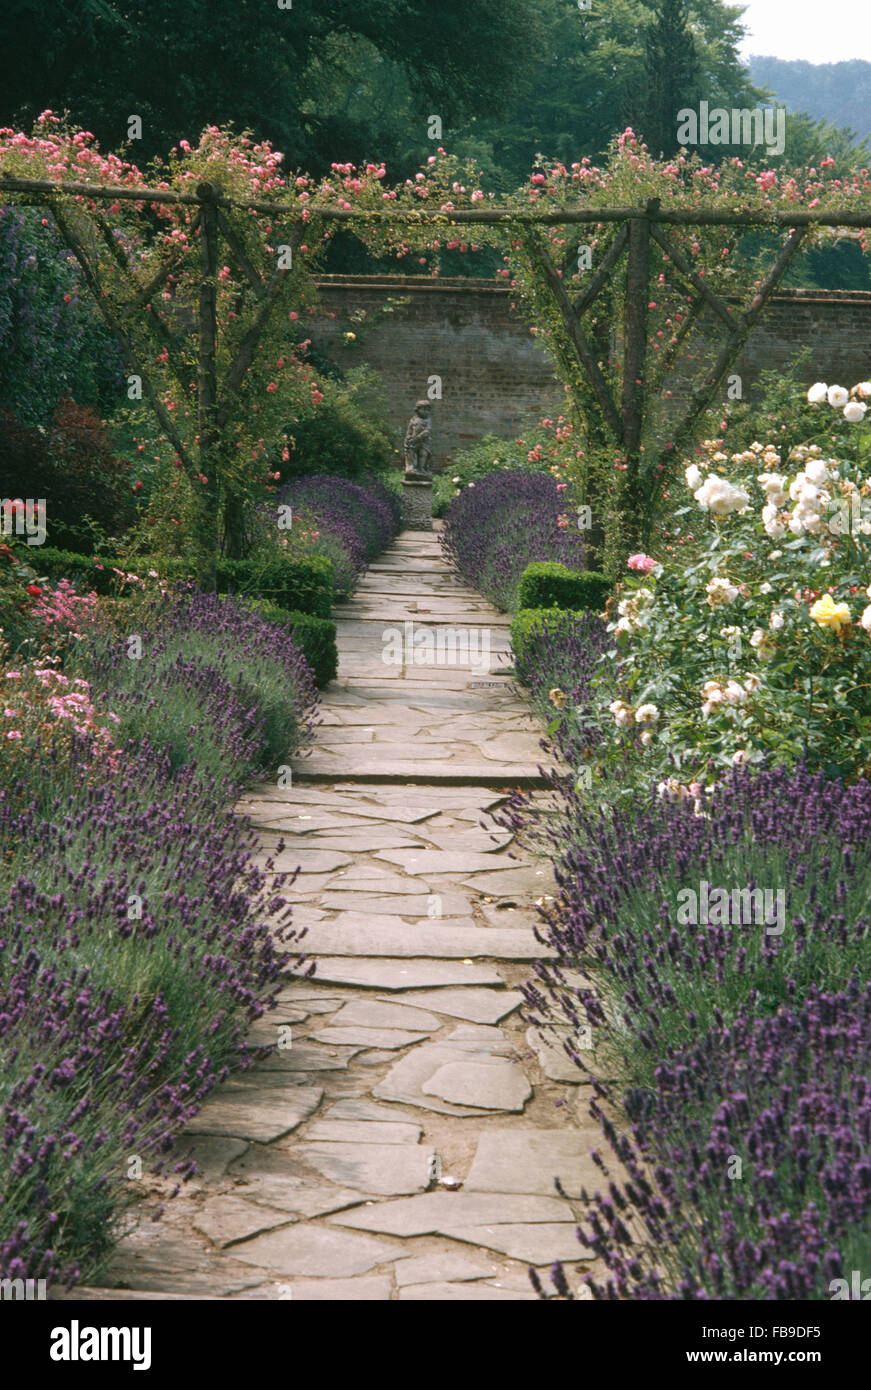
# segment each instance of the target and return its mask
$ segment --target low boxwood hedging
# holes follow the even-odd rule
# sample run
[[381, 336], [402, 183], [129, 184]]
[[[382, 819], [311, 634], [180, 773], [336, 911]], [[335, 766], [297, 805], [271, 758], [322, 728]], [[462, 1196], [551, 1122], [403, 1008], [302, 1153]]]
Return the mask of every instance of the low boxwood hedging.
[[289, 611], [267, 600], [253, 600], [250, 605], [264, 619], [288, 630], [303, 653], [315, 677], [318, 687], [322, 688], [337, 676], [338, 656], [336, 637], [336, 624], [332, 620], [297, 611]]
[[316, 555], [297, 560], [274, 559], [264, 563], [250, 560], [219, 560], [216, 572], [216, 585], [218, 593], [234, 593], [265, 598], [282, 609], [329, 619], [334, 600], [333, 566], [326, 556]]
[[549, 561], [537, 561], [528, 565], [521, 576], [518, 591], [518, 609], [542, 609], [554, 607], [562, 609], [589, 609], [600, 613], [611, 587], [610, 580], [599, 572], [573, 570], [560, 563]]

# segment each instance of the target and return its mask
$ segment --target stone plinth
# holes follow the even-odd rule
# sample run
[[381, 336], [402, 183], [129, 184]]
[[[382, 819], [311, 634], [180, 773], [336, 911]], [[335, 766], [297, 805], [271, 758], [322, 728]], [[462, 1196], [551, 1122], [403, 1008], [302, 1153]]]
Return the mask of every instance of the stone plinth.
[[406, 529], [428, 531], [432, 531], [432, 482], [405, 480], [402, 485], [403, 489], [403, 516]]

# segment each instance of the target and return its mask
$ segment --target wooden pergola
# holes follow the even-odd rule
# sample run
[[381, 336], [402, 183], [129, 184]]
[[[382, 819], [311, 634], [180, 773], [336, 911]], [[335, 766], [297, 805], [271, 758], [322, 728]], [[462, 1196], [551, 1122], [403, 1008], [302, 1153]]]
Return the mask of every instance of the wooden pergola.
[[[668, 209], [655, 198], [641, 207], [582, 207], [524, 211], [494, 206], [447, 211], [311, 207], [310, 217], [339, 224], [504, 228], [507, 235], [521, 238], [529, 256], [539, 265], [579, 369], [596, 403], [604, 433], [625, 460], [625, 496], [637, 498], [646, 412], [644, 366], [646, 362], [652, 246], [659, 247], [675, 284], [691, 299], [687, 314], [659, 362], [659, 377], [673, 364], [679, 349], [702, 312], [709, 309], [725, 332], [722, 346], [668, 438], [658, 447], [657, 462], [664, 463], [690, 441], [695, 425], [714, 400], [717, 391], [812, 228], [867, 228], [871, 214], [851, 209], [742, 210]], [[284, 283], [286, 269], [278, 266], [266, 277], [252, 263], [228, 215], [233, 211], [264, 213], [291, 226], [285, 239], [294, 250], [301, 244], [303, 224], [297, 206], [272, 199], [236, 199], [206, 181], [189, 193], [163, 189], [19, 178], [0, 174], [0, 200], [12, 195], [49, 206], [60, 234], [74, 255], [103, 318], [121, 346], [129, 366], [141, 379], [144, 393], [189, 476], [205, 475], [209, 479], [204, 528], [216, 524], [218, 504], [215, 457], [232, 398], [245, 378]], [[102, 205], [121, 201], [191, 208], [188, 234], [199, 239], [201, 271], [197, 313], [197, 441], [194, 457], [178, 433], [136, 350], [130, 317], [145, 313], [174, 363], [180, 360], [180, 337], [150, 303], [180, 262], [181, 254], [172, 257], [144, 284], [101, 211], [93, 214], [98, 232], [131, 290], [124, 302], [112, 305], [97, 266], [65, 210], [64, 201], [80, 197]], [[669, 228], [762, 229], [783, 234], [783, 244], [767, 273], [744, 304], [734, 306], [714, 291], [669, 237]], [[256, 296], [256, 312], [222, 379], [217, 370], [218, 334], [216, 279], [221, 241]], [[614, 223], [615, 231], [600, 262], [582, 289], [570, 284], [564, 277], [574, 255], [557, 266], [538, 228], [591, 226]], [[613, 391], [590, 339], [586, 319], [605, 287], [615, 285], [620, 262], [624, 259], [622, 364], [619, 398]]]

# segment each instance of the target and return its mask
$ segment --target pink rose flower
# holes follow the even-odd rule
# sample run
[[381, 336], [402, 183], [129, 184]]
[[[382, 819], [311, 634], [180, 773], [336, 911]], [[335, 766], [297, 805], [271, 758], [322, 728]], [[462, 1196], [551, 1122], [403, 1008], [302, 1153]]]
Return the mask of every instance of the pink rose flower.
[[656, 567], [657, 563], [654, 559], [642, 553], [631, 555], [627, 562], [627, 567], [631, 570], [638, 571], [646, 573]]

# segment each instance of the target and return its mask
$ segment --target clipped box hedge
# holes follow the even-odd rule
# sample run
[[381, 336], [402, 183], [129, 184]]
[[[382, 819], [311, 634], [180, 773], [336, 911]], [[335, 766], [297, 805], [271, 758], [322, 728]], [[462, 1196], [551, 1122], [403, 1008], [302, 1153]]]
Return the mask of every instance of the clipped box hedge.
[[295, 641], [302, 651], [314, 675], [318, 688], [322, 688], [336, 677], [338, 669], [338, 656], [336, 636], [336, 624], [330, 619], [300, 612], [288, 611], [267, 600], [256, 599], [251, 601], [251, 605], [264, 620], [290, 630]]
[[536, 668], [536, 659], [531, 651], [531, 646], [535, 637], [546, 627], [552, 632], [563, 624], [568, 627], [575, 623], [575, 612], [552, 605], [551, 607], [528, 608], [518, 610], [511, 624], [510, 635], [515, 661], [515, 668], [518, 679], [525, 684], [529, 683], [527, 678]]
[[[265, 599], [286, 612], [329, 619], [335, 598], [332, 560], [325, 556], [315, 555], [300, 559], [280, 559], [267, 564], [244, 560], [219, 559], [216, 566], [216, 591]], [[118, 593], [119, 579], [113, 569], [124, 569], [142, 576], [153, 570], [168, 582], [193, 578], [195, 572], [189, 561], [179, 558], [140, 556], [126, 564], [110, 557], [94, 557], [50, 547], [30, 548], [25, 558], [36, 572], [55, 582], [64, 577], [80, 588], [93, 590], [103, 597]]]
[[17, 552], [40, 576], [44, 576], [55, 583], [64, 577], [78, 587], [88, 589], [105, 596], [114, 592], [118, 577], [113, 572], [113, 566], [118, 566], [118, 561], [108, 558], [98, 558], [47, 546], [31, 547], [27, 552]]
[[612, 586], [607, 577], [595, 571], [575, 571], [557, 562], [533, 562], [523, 571], [518, 588], [518, 610], [555, 608], [571, 610], [590, 610], [600, 613]]
[[315, 555], [298, 560], [278, 560], [267, 564], [244, 560], [219, 560], [216, 569], [216, 584], [218, 593], [233, 593], [266, 599], [281, 609], [329, 619], [334, 601], [333, 564], [327, 556]]

